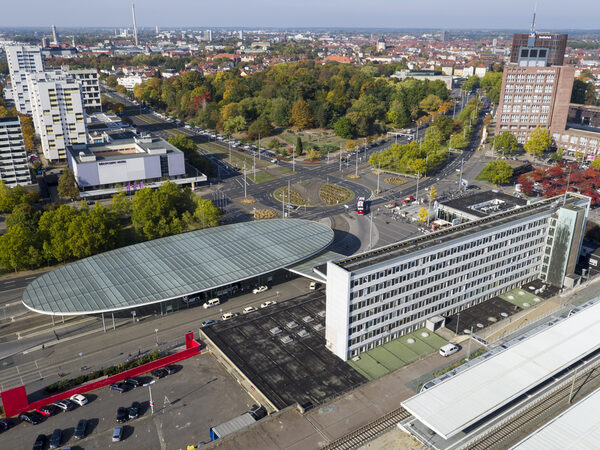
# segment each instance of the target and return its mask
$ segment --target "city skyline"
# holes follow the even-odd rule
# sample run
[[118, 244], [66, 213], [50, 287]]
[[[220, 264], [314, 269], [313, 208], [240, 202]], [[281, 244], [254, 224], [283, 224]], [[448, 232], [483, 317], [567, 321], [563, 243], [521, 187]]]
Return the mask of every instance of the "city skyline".
[[[534, 3], [514, 0], [483, 6], [473, 0], [465, 0], [459, 4], [433, 0], [427, 9], [419, 4], [396, 4], [387, 0], [375, 0], [367, 4], [357, 0], [352, 0], [342, 3], [338, 0], [325, 3], [314, 0], [287, 4], [270, 0], [258, 0], [250, 4], [236, 0], [228, 2], [228, 7], [224, 8], [221, 4], [202, 4], [189, 0], [180, 0], [178, 8], [164, 9], [164, 3], [157, 0], [138, 0], [135, 5], [138, 27], [268, 27], [297, 27], [389, 28], [492, 29], [529, 29]], [[131, 27], [131, 2], [109, 0], [100, 4], [78, 2], [74, 0], [65, 0], [60, 10], [45, 2], [35, 0], [31, 2], [5, 5], [0, 27], [41, 27], [55, 24], [59, 27], [95, 27], [104, 26]], [[537, 29], [574, 29], [589, 30], [598, 29], [596, 18], [600, 11], [600, 4], [592, 0], [582, 0], [577, 9], [565, 9], [559, 0], [549, 0], [537, 5]]]

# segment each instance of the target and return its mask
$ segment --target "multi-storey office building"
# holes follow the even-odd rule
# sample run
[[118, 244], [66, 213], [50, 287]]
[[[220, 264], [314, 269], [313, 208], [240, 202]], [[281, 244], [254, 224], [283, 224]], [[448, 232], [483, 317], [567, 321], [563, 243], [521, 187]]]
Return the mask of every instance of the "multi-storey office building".
[[27, 114], [31, 114], [32, 110], [26, 76], [31, 73], [42, 72], [44, 69], [40, 47], [34, 46], [6, 46], [5, 49], [11, 81], [11, 90], [15, 107], [20, 113]]
[[0, 117], [0, 180], [4, 182], [8, 187], [13, 187], [17, 185], [25, 185], [31, 183], [31, 178], [20, 120], [19, 117]]
[[99, 110], [101, 107], [101, 99], [98, 72], [96, 69], [72, 69], [68, 66], [63, 66], [62, 70], [80, 83], [85, 108], [89, 111]]
[[558, 66], [563, 66], [568, 34], [557, 34], [532, 32], [530, 33], [514, 33], [510, 57], [510, 63], [523, 65]]
[[65, 75], [61, 70], [27, 74], [27, 78], [31, 100], [33, 121], [36, 131], [40, 138], [44, 155], [50, 161], [66, 160], [66, 147], [73, 144], [85, 144], [87, 140], [86, 121], [82, 95], [79, 82]]
[[531, 279], [542, 278], [555, 285], [562, 287], [565, 277], [573, 270], [581, 246], [590, 199], [577, 193], [544, 200], [427, 235], [398, 243], [327, 264], [326, 323], [326, 345], [335, 354], [345, 360], [424, 326], [426, 320], [437, 315], [452, 314], [514, 288]]

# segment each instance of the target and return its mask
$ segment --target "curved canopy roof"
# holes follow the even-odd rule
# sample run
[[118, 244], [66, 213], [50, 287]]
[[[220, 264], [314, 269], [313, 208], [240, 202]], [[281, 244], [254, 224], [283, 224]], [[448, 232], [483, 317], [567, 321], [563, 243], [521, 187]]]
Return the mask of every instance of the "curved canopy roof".
[[226, 285], [280, 269], [303, 260], [321, 251], [331, 243], [335, 234], [329, 227], [321, 223], [298, 219], [275, 219], [228, 225], [181, 234], [133, 245], [92, 256], [57, 269], [36, 279], [28, 286], [23, 295], [23, 302], [26, 307], [38, 313], [68, 315], [98, 313], [132, 308], [180, 297]]

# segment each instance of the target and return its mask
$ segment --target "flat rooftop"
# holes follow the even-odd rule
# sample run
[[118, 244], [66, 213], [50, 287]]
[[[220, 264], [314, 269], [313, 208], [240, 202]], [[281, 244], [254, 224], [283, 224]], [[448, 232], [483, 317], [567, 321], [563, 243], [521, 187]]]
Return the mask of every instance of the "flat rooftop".
[[182, 297], [209, 290], [278, 270], [308, 258], [320, 252], [332, 242], [334, 234], [329, 227], [321, 223], [299, 219], [274, 219], [226, 225], [189, 232], [132, 245], [85, 258], [54, 270], [37, 278], [28, 286], [23, 294], [23, 302], [26, 307], [39, 313], [68, 315], [100, 313], [128, 309]]
[[600, 390], [597, 390], [572, 406], [535, 431], [530, 435], [512, 447], [511, 450], [553, 450], [576, 449], [590, 449], [597, 448], [600, 441], [600, 406]]
[[118, 135], [111, 135], [112, 142], [108, 143], [92, 144], [78, 144], [66, 147], [72, 157], [79, 163], [119, 160], [131, 158], [135, 158], [172, 153], [183, 153], [179, 149], [163, 139], [158, 137], [130, 137], [126, 134]]
[[279, 410], [297, 403], [311, 402], [316, 405], [350, 390], [367, 381], [363, 376], [325, 348], [325, 296], [319, 292], [315, 292], [256, 311], [201, 329], [208, 337]]
[[521, 308], [499, 297], [494, 297], [490, 299], [461, 311], [457, 314], [447, 317], [445, 327], [454, 332], [461, 334], [467, 334], [472, 328], [474, 333], [491, 325], [505, 319], [522, 310]]
[[[403, 256], [457, 239], [469, 237], [477, 233], [515, 221], [552, 208], [557, 209], [562, 206], [563, 196], [552, 197], [514, 209], [451, 227], [433, 233], [403, 241], [333, 262], [338, 266], [348, 271], [354, 271]], [[566, 198], [566, 205], [580, 201], [586, 197], [573, 193], [569, 193]]]
[[403, 406], [422, 423], [445, 439], [452, 437], [471, 425], [493, 413], [503, 406], [555, 374], [599, 348], [600, 322], [598, 318], [600, 314], [600, 302], [582, 311], [545, 329], [472, 367], [402, 402]]
[[527, 201], [501, 192], [484, 191], [460, 198], [448, 201], [442, 202], [441, 205], [481, 218], [527, 205]]

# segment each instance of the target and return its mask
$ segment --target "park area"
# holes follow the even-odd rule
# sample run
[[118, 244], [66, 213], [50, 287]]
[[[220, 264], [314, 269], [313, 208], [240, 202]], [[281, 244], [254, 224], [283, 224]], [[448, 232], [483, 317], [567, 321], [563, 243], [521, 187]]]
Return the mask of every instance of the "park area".
[[359, 355], [359, 360], [355, 361], [351, 359], [347, 361], [350, 366], [369, 380], [379, 378], [402, 367], [420, 359], [429, 354], [435, 352], [448, 343], [445, 339], [425, 328], [422, 328], [385, 344], [381, 346]]
[[543, 298], [526, 291], [525, 289], [518, 288], [503, 294], [499, 295], [499, 297], [513, 304], [518, 306], [523, 309], [526, 309], [543, 301]]

